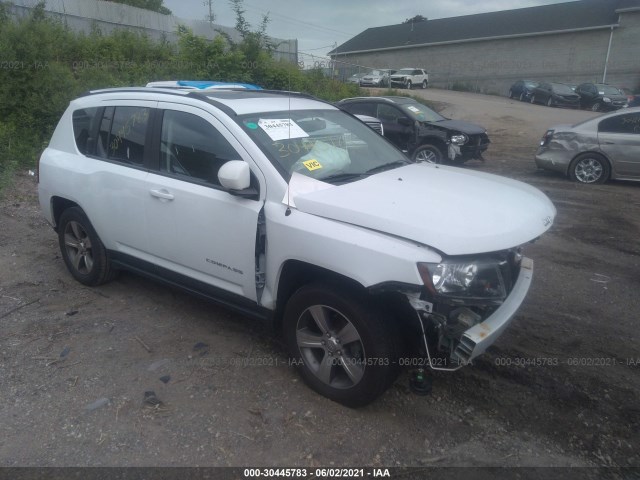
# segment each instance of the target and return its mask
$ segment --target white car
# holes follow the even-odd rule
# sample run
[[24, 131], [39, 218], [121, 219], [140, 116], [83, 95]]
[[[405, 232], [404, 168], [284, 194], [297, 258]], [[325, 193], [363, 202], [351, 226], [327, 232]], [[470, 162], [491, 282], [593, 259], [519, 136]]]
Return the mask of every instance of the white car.
[[389, 76], [392, 71], [388, 70], [372, 70], [360, 79], [360, 86], [383, 87], [389, 85]]
[[429, 80], [428, 74], [424, 69], [416, 68], [404, 68], [397, 71], [390, 76], [390, 87], [398, 87], [410, 89], [416, 86], [425, 89], [427, 88]]
[[419, 364], [451, 371], [470, 362], [494, 342], [511, 321], [525, 297], [532, 281], [533, 261], [522, 256], [520, 248], [549, 229], [556, 211], [546, 196], [533, 187], [509, 179], [455, 168], [409, 161], [400, 151], [362, 122], [330, 104], [299, 93], [211, 89], [199, 91], [141, 87], [93, 91], [73, 101], [63, 115], [39, 163], [39, 197], [43, 214], [57, 232], [62, 256], [71, 275], [84, 285], [97, 286], [113, 278], [118, 269], [127, 269], [211, 299], [243, 313], [271, 321], [285, 339], [291, 355], [306, 382], [319, 393], [351, 407], [370, 403], [394, 381], [400, 366]]

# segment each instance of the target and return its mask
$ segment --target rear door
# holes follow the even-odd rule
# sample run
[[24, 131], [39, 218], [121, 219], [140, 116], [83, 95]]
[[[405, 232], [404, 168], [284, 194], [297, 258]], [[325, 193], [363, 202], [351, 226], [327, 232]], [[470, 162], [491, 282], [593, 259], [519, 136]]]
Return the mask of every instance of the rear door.
[[[264, 181], [261, 173], [247, 153], [220, 121], [209, 112], [195, 107], [166, 103], [158, 103], [160, 119], [156, 125], [156, 168], [149, 173], [146, 204], [147, 233], [153, 262], [176, 273], [252, 300], [257, 300], [255, 276], [256, 231], [265, 193]], [[220, 186], [217, 175], [221, 166], [229, 160], [242, 160], [250, 163], [253, 182], [260, 191], [260, 199], [247, 199], [231, 195]]]
[[619, 176], [630, 177], [640, 177], [640, 112], [636, 112], [617, 115], [601, 121], [598, 128], [598, 140], [600, 145], [600, 149], [611, 159], [614, 172]]
[[147, 144], [150, 132], [149, 127], [157, 102], [143, 101], [111, 101], [107, 106], [93, 109], [96, 125], [80, 131], [79, 135], [83, 137], [81, 151], [92, 159], [82, 163], [76, 171], [69, 175], [68, 181], [74, 184], [74, 191], [85, 192], [80, 203], [107, 249], [139, 257], [147, 248], [144, 224], [144, 202], [147, 194], [146, 183], [148, 172], [147, 159], [148, 155]]

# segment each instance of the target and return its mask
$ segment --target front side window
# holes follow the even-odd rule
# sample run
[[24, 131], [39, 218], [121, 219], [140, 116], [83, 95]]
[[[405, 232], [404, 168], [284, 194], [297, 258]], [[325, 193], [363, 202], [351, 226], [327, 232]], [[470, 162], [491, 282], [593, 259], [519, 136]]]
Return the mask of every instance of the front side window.
[[406, 117], [402, 112], [395, 107], [390, 105], [384, 104], [379, 104], [378, 107], [377, 116], [381, 121], [389, 123], [397, 123], [398, 118]]
[[219, 185], [218, 172], [221, 166], [228, 161], [241, 159], [239, 154], [213, 125], [201, 117], [185, 112], [166, 110], [163, 116], [160, 155], [160, 171], [213, 185]]

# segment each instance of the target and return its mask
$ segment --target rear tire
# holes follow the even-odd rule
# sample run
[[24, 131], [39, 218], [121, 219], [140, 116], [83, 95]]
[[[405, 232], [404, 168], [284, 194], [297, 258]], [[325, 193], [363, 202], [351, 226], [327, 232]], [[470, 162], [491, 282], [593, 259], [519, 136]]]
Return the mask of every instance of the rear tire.
[[601, 184], [607, 181], [610, 175], [610, 167], [608, 161], [600, 155], [595, 153], [583, 153], [575, 158], [571, 163], [569, 170], [569, 175], [572, 180], [580, 183], [589, 184]]
[[546, 104], [547, 104], [548, 107], [552, 107], [554, 106], [553, 102], [552, 97], [549, 97]]
[[514, 98], [514, 95], [512, 90], [510, 88], [509, 93], [509, 98], [512, 99]]
[[71, 207], [64, 211], [60, 217], [58, 224], [58, 230], [59, 244], [63, 259], [69, 271], [76, 280], [84, 285], [95, 286], [103, 284], [114, 278], [116, 272], [112, 267], [105, 248], [83, 210], [78, 207]]
[[340, 290], [320, 284], [311, 284], [302, 287], [287, 301], [283, 322], [284, 335], [290, 354], [306, 384], [325, 397], [350, 407], [363, 406], [373, 401], [387, 389], [397, 376], [397, 342], [388, 317], [372, 304], [371, 299], [348, 288]]
[[422, 85], [422, 89], [426, 89], [428, 85], [428, 84], [427, 80], [423, 80]]
[[535, 104], [535, 95], [532, 95], [530, 99], [530, 103], [533, 104]]

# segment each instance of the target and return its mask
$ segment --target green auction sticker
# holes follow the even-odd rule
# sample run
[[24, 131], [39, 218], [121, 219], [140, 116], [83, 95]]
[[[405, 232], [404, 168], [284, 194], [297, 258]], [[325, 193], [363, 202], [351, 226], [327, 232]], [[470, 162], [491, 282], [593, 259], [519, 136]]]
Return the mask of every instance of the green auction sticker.
[[250, 129], [257, 129], [258, 127], [259, 126], [255, 123], [251, 122], [246, 124], [246, 127]]

